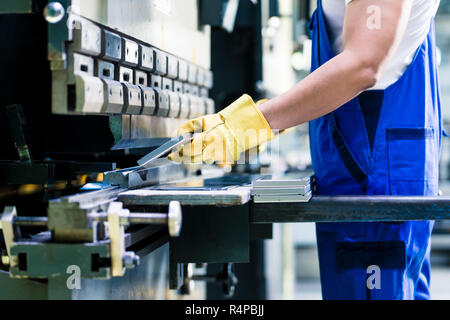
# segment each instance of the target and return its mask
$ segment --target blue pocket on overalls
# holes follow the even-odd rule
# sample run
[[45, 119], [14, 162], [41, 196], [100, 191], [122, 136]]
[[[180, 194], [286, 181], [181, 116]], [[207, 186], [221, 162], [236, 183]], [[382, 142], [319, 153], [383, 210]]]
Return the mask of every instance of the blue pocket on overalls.
[[390, 193], [392, 195], [424, 195], [437, 193], [437, 162], [435, 161], [438, 150], [435, 139], [435, 132], [433, 128], [387, 128], [387, 157]]

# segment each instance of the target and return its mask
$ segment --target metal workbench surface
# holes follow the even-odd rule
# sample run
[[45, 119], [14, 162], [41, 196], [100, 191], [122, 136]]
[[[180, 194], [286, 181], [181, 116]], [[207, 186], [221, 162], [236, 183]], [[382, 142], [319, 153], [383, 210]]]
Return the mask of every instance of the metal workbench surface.
[[227, 190], [205, 190], [187, 189], [181, 190], [177, 189], [173, 190], [161, 190], [143, 189], [126, 191], [119, 194], [118, 199], [126, 205], [150, 206], [155, 205], [168, 205], [170, 201], [179, 201], [182, 205], [205, 206], [234, 206], [243, 205], [249, 202], [250, 199], [251, 187], [237, 187]]

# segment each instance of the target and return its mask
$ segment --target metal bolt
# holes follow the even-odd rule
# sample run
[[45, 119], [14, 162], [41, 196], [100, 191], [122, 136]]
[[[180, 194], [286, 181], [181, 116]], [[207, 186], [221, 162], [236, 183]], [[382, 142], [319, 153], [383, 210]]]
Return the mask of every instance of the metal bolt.
[[29, 217], [15, 216], [13, 220], [14, 227], [15, 226], [29, 226], [42, 227], [46, 227], [48, 223], [48, 218], [46, 217]]
[[47, 22], [54, 24], [60, 22], [63, 18], [65, 14], [65, 10], [63, 6], [58, 2], [53, 2], [47, 3], [47, 5], [44, 9], [44, 17]]
[[140, 259], [140, 257], [133, 252], [129, 251], [130, 252], [125, 252], [123, 256], [123, 263], [126, 269], [132, 269], [136, 266], [139, 265]]

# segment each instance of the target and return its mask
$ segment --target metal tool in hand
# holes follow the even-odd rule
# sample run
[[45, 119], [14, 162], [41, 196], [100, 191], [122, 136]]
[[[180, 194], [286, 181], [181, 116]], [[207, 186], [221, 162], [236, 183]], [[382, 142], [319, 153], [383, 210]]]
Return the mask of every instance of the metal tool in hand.
[[171, 139], [157, 148], [146, 155], [137, 161], [138, 166], [126, 168], [117, 170], [111, 172], [126, 172], [137, 171], [146, 168], [150, 164], [157, 159], [161, 157], [165, 154], [171, 151], [175, 148], [184, 145], [188, 143], [193, 140], [194, 134], [183, 134], [185, 135], [180, 135]]
[[[176, 137], [171, 139], [139, 160], [138, 161], [139, 169], [147, 166], [153, 161], [159, 158], [165, 154], [177, 148], [185, 145], [193, 141], [194, 137], [199, 133], [185, 133], [187, 134], [182, 134]], [[214, 127], [200, 133], [206, 134], [216, 127]]]
[[[180, 135], [171, 139], [142, 158], [138, 162], [138, 166], [121, 169], [113, 171], [105, 172], [103, 183], [110, 185], [119, 185], [123, 188], [132, 188], [146, 186], [166, 181], [160, 177], [181, 178], [184, 174], [184, 169], [169, 161], [164, 162], [164, 160], [159, 158], [161, 157], [175, 148], [188, 143], [192, 140], [193, 136], [191, 133], [186, 135]], [[150, 166], [156, 164], [155, 166]]]
[[[138, 162], [138, 166], [107, 172], [104, 173], [104, 178], [103, 183], [110, 185], [119, 185], [123, 188], [133, 188], [151, 185], [163, 182], [166, 182], [169, 177], [176, 179], [184, 177], [184, 168], [182, 171], [180, 166], [170, 161], [165, 162], [160, 158], [176, 148], [187, 144], [193, 140], [196, 135], [192, 133], [188, 133], [177, 136], [171, 139], [142, 158]], [[165, 163], [162, 165], [157, 161], [158, 159]], [[165, 180], [161, 178], [165, 176]], [[150, 166], [156, 164], [156, 166]]]
[[194, 137], [194, 134], [183, 134], [171, 139], [142, 158], [138, 162], [139, 167], [137, 167], [138, 169], [143, 168], [150, 164], [153, 161], [159, 158], [165, 154], [180, 146], [182, 146], [192, 141]]

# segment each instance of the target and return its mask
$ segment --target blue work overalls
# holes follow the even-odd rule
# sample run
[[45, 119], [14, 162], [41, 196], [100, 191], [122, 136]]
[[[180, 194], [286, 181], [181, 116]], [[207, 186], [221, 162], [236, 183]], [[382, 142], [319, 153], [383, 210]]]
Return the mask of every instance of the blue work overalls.
[[[438, 195], [438, 166], [442, 133], [442, 125], [435, 49], [434, 18], [428, 35], [417, 51], [412, 62], [402, 76], [393, 84], [384, 90], [367, 91], [329, 114], [310, 122], [310, 139], [312, 160], [317, 182], [317, 193], [323, 195]], [[430, 237], [433, 226], [433, 221], [411, 221], [407, 222], [376, 222], [319, 223], [316, 226], [323, 299], [429, 299], [430, 269]], [[321, 0], [318, 0], [318, 6], [310, 23], [313, 41], [312, 70], [316, 69], [335, 56], [329, 41]]]

